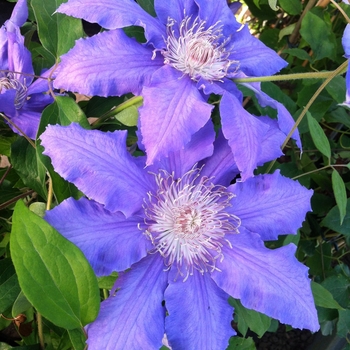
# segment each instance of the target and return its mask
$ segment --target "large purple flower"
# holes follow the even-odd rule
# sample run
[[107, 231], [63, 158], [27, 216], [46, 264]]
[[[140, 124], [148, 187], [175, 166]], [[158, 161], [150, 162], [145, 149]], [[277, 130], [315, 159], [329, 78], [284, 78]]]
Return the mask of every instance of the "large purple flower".
[[[345, 57], [348, 59], [350, 59], [350, 24], [347, 24], [342, 39], [342, 43], [345, 53]], [[346, 98], [343, 104], [348, 107], [350, 107], [350, 78], [349, 67], [348, 70], [346, 74]]]
[[74, 123], [67, 127], [50, 125], [40, 137], [56, 171], [67, 180], [72, 182], [91, 199], [68, 199], [46, 214], [46, 220], [83, 251], [98, 276], [108, 275], [114, 271], [120, 272], [110, 297], [102, 303], [98, 319], [87, 327], [89, 349], [159, 349], [165, 332], [172, 349], [225, 349], [231, 336], [236, 334], [230, 325], [233, 309], [228, 303], [229, 295], [240, 300], [245, 307], [259, 311], [290, 325], [317, 331], [319, 327], [306, 267], [297, 261], [294, 255], [296, 248], [293, 244], [272, 250], [265, 248], [263, 241], [276, 239], [279, 234], [295, 233], [310, 208], [311, 192], [296, 182], [282, 176], [277, 172], [271, 175], [261, 175], [230, 185], [238, 170], [226, 140], [220, 135], [213, 145], [212, 130], [208, 125], [201, 129], [181, 151], [170, 152], [169, 156], [145, 168], [145, 157], [133, 157], [126, 150], [126, 131], [106, 132], [84, 130]]
[[[39, 79], [33, 82], [34, 76], [34, 72], [32, 64], [31, 54], [24, 45], [24, 38], [20, 32], [20, 28], [25, 22], [28, 16], [27, 0], [18, 0], [11, 17], [0, 29], [0, 112], [4, 113], [11, 121], [14, 124], [29, 137], [35, 139], [40, 119], [41, 113], [46, 106], [53, 101], [52, 96], [43, 93], [49, 90], [47, 80]], [[9, 125], [15, 133], [21, 133], [10, 122]]]
[[[249, 29], [236, 21], [232, 10], [238, 6], [228, 7], [226, 0], [175, 0], [170, 3], [165, 0], [155, 0], [155, 10], [158, 17], [154, 18], [144, 11], [134, 0], [70, 0], [59, 7], [58, 12], [98, 23], [109, 30], [90, 38], [77, 41], [75, 47], [62, 57], [62, 64], [54, 83], [55, 87], [92, 95], [108, 96], [129, 93], [142, 94], [145, 102], [140, 110], [139, 128], [142, 134], [142, 141], [147, 152], [147, 166], [173, 151], [181, 150], [190, 140], [192, 135], [205, 125], [210, 117], [213, 106], [207, 103], [208, 97], [212, 93], [223, 95], [220, 106], [224, 137], [228, 140], [243, 178], [250, 177], [256, 167], [261, 141], [269, 129], [269, 125], [246, 112], [242, 106], [242, 94], [230, 79], [237, 77], [271, 75], [283, 68], [287, 64], [277, 54], [251, 35]], [[247, 83], [248, 88], [253, 88], [257, 95], [262, 106], [270, 106], [277, 109], [280, 129], [286, 134], [291, 130], [294, 122], [287, 110], [280, 104], [262, 92], [258, 83], [254, 87]], [[144, 27], [146, 43], [142, 44], [127, 36], [121, 28], [134, 25]], [[300, 145], [297, 131], [294, 135]], [[250, 163], [245, 156], [248, 152]]]

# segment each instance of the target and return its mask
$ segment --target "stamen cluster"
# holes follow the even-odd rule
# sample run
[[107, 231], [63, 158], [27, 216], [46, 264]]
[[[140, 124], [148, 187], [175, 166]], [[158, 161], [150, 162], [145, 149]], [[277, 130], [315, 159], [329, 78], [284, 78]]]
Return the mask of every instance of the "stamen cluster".
[[226, 211], [227, 207], [231, 206], [230, 201], [235, 196], [224, 187], [215, 185], [206, 177], [200, 177], [200, 169], [194, 168], [180, 178], [174, 180], [174, 174], [170, 174], [164, 171], [154, 176], [158, 186], [157, 193], [148, 193], [148, 198], [143, 205], [146, 218], [145, 222], [147, 226], [146, 233], [150, 238], [155, 247], [155, 251], [159, 252], [165, 259], [165, 264], [169, 267], [176, 263], [180, 274], [185, 276], [185, 280], [193, 273], [193, 269], [197, 269], [202, 273], [215, 270], [216, 260], [223, 257], [221, 249], [224, 244], [229, 244], [225, 238], [226, 234], [238, 233], [238, 228], [240, 224], [240, 219]]
[[15, 107], [17, 110], [22, 108], [24, 104], [27, 99], [27, 88], [26, 83], [24, 78], [24, 83], [14, 77], [14, 74], [10, 72], [6, 76], [0, 77], [0, 94], [4, 88], [6, 90], [12, 89], [16, 90], [15, 100], [14, 103]]
[[222, 40], [222, 27], [219, 22], [206, 29], [206, 21], [201, 20], [197, 17], [193, 20], [191, 16], [185, 16], [177, 28], [173, 29], [176, 23], [172, 18], [168, 19], [167, 27], [166, 50], [161, 51], [164, 57], [164, 63], [172, 66], [176, 69], [190, 76], [193, 80], [197, 81], [201, 78], [211, 81], [220, 81], [227, 75], [229, 67], [234, 63], [239, 63], [229, 59], [230, 52], [226, 51], [225, 47], [230, 39]]

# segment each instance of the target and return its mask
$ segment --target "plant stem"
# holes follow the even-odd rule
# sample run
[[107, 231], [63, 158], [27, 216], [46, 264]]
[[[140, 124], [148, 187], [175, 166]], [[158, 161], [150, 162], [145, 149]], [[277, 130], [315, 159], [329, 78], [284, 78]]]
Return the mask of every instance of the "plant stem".
[[40, 313], [38, 311], [36, 315], [37, 316], [38, 334], [40, 344], [40, 348], [43, 350], [45, 349], [44, 337], [43, 332], [43, 326], [42, 317]]
[[[300, 123], [310, 107], [322, 91], [333, 78], [339, 74], [339, 72], [342, 72], [344, 68], [346, 68], [348, 64], [348, 61], [346, 61], [341, 65], [334, 71], [328, 77], [321, 85], [309, 101], [296, 121], [293, 127], [290, 131], [281, 147], [282, 149], [283, 150], [296, 129]], [[273, 160], [270, 164], [267, 169], [267, 173], [269, 173], [276, 161], [277, 160]]]
[[[254, 77], [241, 78], [233, 79], [234, 82], [239, 83], [257, 82], [272, 81], [282, 81], [302, 79], [326, 79], [331, 76], [332, 78], [337, 75], [344, 74], [343, 69], [345, 72], [346, 65], [344, 65], [345, 61], [341, 66], [336, 69], [335, 71], [319, 72], [298, 73], [292, 74], [276, 75], [272, 76]], [[342, 67], [341, 71], [340, 67]]]
[[103, 121], [114, 116], [129, 107], [143, 102], [143, 97], [141, 96], [134, 96], [121, 104], [115, 107], [114, 107], [91, 124], [91, 127], [94, 128], [98, 127]]

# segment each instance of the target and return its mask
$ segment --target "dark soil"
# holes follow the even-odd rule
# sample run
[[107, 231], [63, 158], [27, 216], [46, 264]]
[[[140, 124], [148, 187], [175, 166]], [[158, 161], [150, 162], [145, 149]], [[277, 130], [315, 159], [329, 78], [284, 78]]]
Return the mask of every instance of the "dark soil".
[[285, 325], [280, 324], [278, 329], [275, 333], [266, 332], [261, 339], [257, 338], [255, 340], [257, 350], [306, 350], [308, 346], [313, 342], [314, 336], [310, 331], [306, 330], [293, 329], [287, 332]]

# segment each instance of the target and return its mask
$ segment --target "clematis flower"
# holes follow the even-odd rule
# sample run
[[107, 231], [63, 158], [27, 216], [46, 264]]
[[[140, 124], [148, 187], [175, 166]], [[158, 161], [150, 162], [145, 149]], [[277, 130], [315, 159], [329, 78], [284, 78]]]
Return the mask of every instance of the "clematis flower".
[[[350, 25], [348, 24], [345, 29], [342, 39], [342, 44], [345, 52], [345, 56], [348, 60], [350, 57]], [[344, 103], [342, 104], [348, 107], [350, 107], [350, 77], [349, 68], [346, 74], [346, 98]]]
[[[0, 28], [0, 111], [4, 114], [29, 137], [35, 139], [39, 123], [41, 114], [45, 106], [53, 102], [52, 96], [43, 93], [49, 90], [47, 81], [43, 79], [38, 79], [33, 82], [34, 72], [32, 64], [31, 54], [24, 45], [24, 38], [20, 32], [20, 27], [26, 22], [28, 15], [27, 0], [19, 0], [14, 8], [11, 18]], [[21, 133], [10, 122], [9, 125], [15, 133]]]
[[72, 182], [91, 199], [67, 199], [46, 214], [45, 219], [63, 235], [82, 250], [98, 276], [108, 275], [115, 271], [120, 272], [109, 298], [102, 302], [98, 318], [87, 327], [89, 349], [160, 349], [164, 333], [173, 349], [225, 349], [231, 336], [235, 334], [230, 324], [234, 310], [228, 303], [229, 296], [239, 299], [246, 308], [257, 310], [292, 326], [316, 331], [319, 327], [306, 267], [295, 258], [296, 247], [292, 244], [272, 250], [265, 247], [263, 241], [276, 239], [279, 234], [295, 233], [310, 208], [311, 191], [276, 172], [271, 175], [261, 175], [230, 185], [231, 181], [238, 172], [231, 150], [223, 136], [219, 136], [214, 143], [211, 127], [207, 125], [194, 135], [184, 149], [177, 151], [145, 168], [146, 157], [133, 157], [126, 150], [126, 133], [122, 131], [104, 133], [98, 130], [88, 131], [75, 124], [65, 127], [49, 125], [40, 137], [56, 171], [67, 180]]
[[[141, 94], [144, 100], [140, 113], [139, 127], [147, 154], [147, 166], [174, 151], [181, 149], [190, 141], [192, 135], [208, 122], [213, 106], [207, 103], [210, 93], [222, 95], [220, 110], [224, 136], [228, 140], [243, 179], [250, 177], [257, 165], [257, 155], [261, 151], [260, 144], [269, 128], [263, 121], [248, 113], [242, 106], [243, 95], [230, 79], [248, 76], [264, 76], [276, 73], [287, 64], [277, 54], [251, 35], [248, 28], [237, 22], [233, 13], [239, 6], [228, 6], [226, 0], [175, 0], [170, 3], [164, 0], [155, 0], [156, 19], [148, 14], [133, 0], [70, 0], [58, 8], [58, 12], [97, 23], [109, 30], [87, 39], [78, 40], [74, 48], [62, 57], [62, 63], [54, 83], [55, 87], [90, 95], [110, 96], [128, 93]], [[263, 93], [258, 83], [253, 87], [247, 83], [248, 88], [253, 88], [263, 106], [277, 107], [279, 127], [286, 135], [295, 123], [287, 110], [280, 104]], [[134, 25], [143, 27], [146, 41], [142, 44], [127, 36], [121, 28]], [[300, 140], [297, 131], [294, 135], [300, 147]], [[248, 164], [244, 155], [248, 153], [251, 160]]]

